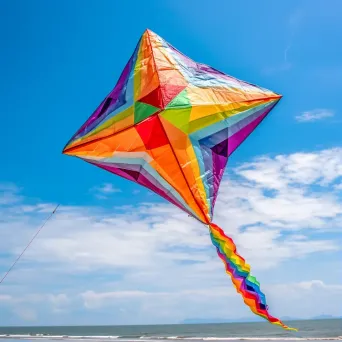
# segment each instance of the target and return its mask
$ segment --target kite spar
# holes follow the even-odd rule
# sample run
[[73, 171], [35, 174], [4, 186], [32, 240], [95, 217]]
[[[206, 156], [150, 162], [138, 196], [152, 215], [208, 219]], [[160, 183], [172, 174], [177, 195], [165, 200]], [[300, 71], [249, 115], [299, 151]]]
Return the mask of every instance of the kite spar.
[[216, 225], [212, 222], [214, 208], [220, 184], [228, 159], [237, 148], [260, 123], [280, 100], [281, 95], [229, 76], [206, 65], [194, 62], [152, 31], [146, 30], [139, 41], [133, 54], [126, 65], [116, 85], [91, 116], [73, 136], [63, 149], [64, 154], [78, 157], [91, 164], [146, 187], [209, 227], [211, 239], [236, 289], [242, 296], [244, 301], [254, 313], [285, 329], [295, 330], [269, 314], [265, 296], [261, 291], [258, 281], [250, 274], [250, 267], [237, 252], [234, 242]]

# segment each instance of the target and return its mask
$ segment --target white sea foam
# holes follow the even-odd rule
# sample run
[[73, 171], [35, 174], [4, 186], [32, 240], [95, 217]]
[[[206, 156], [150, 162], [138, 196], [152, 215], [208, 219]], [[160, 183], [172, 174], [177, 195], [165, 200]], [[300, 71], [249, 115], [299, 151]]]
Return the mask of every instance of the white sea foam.
[[31, 334], [33, 335], [0, 335], [0, 339], [35, 340], [64, 340], [66, 341], [71, 340], [75, 340], [98, 341], [98, 342], [118, 339], [127, 342], [132, 342], [136, 341], [141, 342], [149, 342], [165, 340], [176, 340], [209, 341], [327, 341], [331, 341], [342, 340], [342, 336], [334, 337], [193, 337], [171, 336], [154, 336], [148, 337], [143, 335], [139, 337], [135, 338], [126, 338], [123, 336], [79, 336], [57, 335]]

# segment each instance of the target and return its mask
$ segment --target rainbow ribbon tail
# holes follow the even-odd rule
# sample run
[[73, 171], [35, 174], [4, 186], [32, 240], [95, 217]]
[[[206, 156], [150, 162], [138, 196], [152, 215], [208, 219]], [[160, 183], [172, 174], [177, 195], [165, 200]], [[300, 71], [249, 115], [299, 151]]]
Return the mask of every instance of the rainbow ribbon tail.
[[250, 265], [246, 263], [244, 258], [239, 255], [236, 250], [236, 246], [232, 239], [225, 235], [224, 231], [219, 227], [211, 222], [209, 226], [212, 243], [216, 247], [218, 255], [225, 265], [226, 273], [230, 275], [233, 283], [238, 293], [242, 295], [245, 304], [250, 308], [252, 312], [266, 319], [272, 324], [278, 325], [287, 330], [299, 331], [298, 329], [289, 327], [277, 318], [271, 316], [268, 312], [268, 308], [265, 295], [260, 291], [260, 284], [255, 277], [250, 274]]

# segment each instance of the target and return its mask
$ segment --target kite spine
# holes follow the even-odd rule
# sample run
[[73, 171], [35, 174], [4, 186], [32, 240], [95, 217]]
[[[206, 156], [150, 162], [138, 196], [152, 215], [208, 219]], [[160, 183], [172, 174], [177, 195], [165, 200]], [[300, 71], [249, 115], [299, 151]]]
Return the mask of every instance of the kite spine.
[[297, 329], [286, 326], [284, 323], [277, 318], [271, 316], [268, 312], [268, 307], [266, 303], [266, 297], [261, 291], [259, 282], [250, 273], [250, 265], [246, 263], [244, 258], [239, 255], [236, 250], [236, 246], [232, 239], [225, 235], [224, 231], [219, 227], [211, 222], [209, 225], [211, 239], [214, 246], [216, 247], [218, 255], [225, 265], [226, 273], [230, 275], [237, 292], [241, 294], [246, 305], [250, 308], [252, 312], [264, 318], [273, 324], [278, 325], [287, 330], [292, 330], [297, 331]]

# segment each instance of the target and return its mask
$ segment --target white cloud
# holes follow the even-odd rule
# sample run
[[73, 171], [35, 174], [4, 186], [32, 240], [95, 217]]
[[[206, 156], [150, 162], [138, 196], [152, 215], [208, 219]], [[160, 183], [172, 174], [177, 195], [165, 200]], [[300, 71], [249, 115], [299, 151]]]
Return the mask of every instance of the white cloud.
[[37, 321], [37, 315], [36, 311], [30, 308], [25, 307], [21, 307], [19, 308], [15, 308], [12, 310], [14, 314], [15, 314], [25, 321]]
[[50, 293], [47, 297], [47, 300], [55, 307], [60, 307], [68, 304], [69, 300], [69, 299], [67, 295], [63, 293], [55, 295], [51, 294]]
[[[235, 240], [239, 241], [242, 247], [241, 249], [250, 261], [251, 266], [255, 269], [253, 266], [258, 266], [257, 269], [266, 269], [277, 266], [285, 260], [294, 259], [299, 259], [313, 253], [317, 253], [331, 251], [335, 251], [339, 250], [339, 246], [333, 241], [323, 239], [316, 241], [308, 239], [306, 236], [300, 235], [291, 235], [291, 237], [286, 237], [278, 230], [263, 230], [258, 227], [248, 228], [245, 232], [240, 233], [240, 236]], [[262, 248], [258, 248], [257, 246], [262, 246]]]
[[24, 295], [22, 291], [18, 291], [15, 296], [7, 295], [0, 295], [0, 309], [2, 313], [6, 308], [17, 317], [22, 321], [27, 322], [33, 322], [38, 321], [38, 316], [39, 311], [43, 308], [51, 313], [55, 313], [64, 312], [64, 309], [69, 307], [70, 300], [67, 295], [63, 293], [59, 294], [33, 293], [25, 294]]
[[28, 304], [41, 303], [50, 304], [54, 306], [58, 306], [65, 305], [69, 302], [69, 299], [67, 295], [63, 293], [55, 294], [46, 294], [34, 293], [30, 293], [28, 294], [21, 294], [18, 296], [4, 295], [0, 295], [0, 303], [1, 301], [5, 302], [9, 303], [9, 302], [17, 304], [22, 303]]
[[205, 297], [205, 301], [215, 300], [219, 300], [227, 296], [232, 297], [237, 295], [235, 289], [224, 287], [213, 287], [215, 288], [196, 289], [173, 291], [168, 291], [160, 292], [156, 291], [152, 292], [144, 291], [123, 291], [101, 292], [87, 291], [81, 294], [82, 299], [85, 307], [90, 310], [113, 305], [118, 304], [118, 301], [123, 302], [134, 300], [137, 302], [150, 301], [167, 301], [169, 302], [174, 301], [178, 303], [178, 305], [183, 301], [190, 297], [195, 298], [201, 297], [202, 301]]
[[95, 187], [90, 190], [94, 192], [95, 192], [95, 196], [99, 199], [107, 199], [110, 194], [122, 192], [121, 189], [117, 188], [116, 188], [110, 183], [104, 183], [104, 184], [98, 187]]
[[103, 184], [100, 188], [99, 186], [98, 191], [105, 193], [112, 193], [121, 192], [121, 190], [117, 188], [114, 188], [112, 184], [108, 183]]
[[298, 115], [295, 117], [297, 121], [302, 122], [312, 122], [325, 119], [330, 118], [334, 116], [334, 111], [327, 109], [313, 109], [315, 110], [307, 111], [303, 112], [302, 114]]
[[277, 190], [281, 189], [285, 190], [289, 188], [305, 189], [310, 185], [315, 184], [323, 187], [330, 185], [338, 180], [341, 180], [342, 174], [342, 148], [334, 148], [308, 153], [296, 153], [289, 155], [279, 155], [273, 158], [267, 157], [261, 157], [252, 162], [244, 164], [237, 168], [237, 172], [247, 180], [252, 182], [258, 187]]
[[335, 190], [342, 190], [342, 183], [338, 183], [340, 184], [335, 184], [334, 187]]
[[[130, 314], [138, 314], [142, 312], [147, 315], [152, 315], [154, 320], [156, 316], [156, 312], [162, 312], [163, 318], [175, 321], [185, 319], [190, 317], [205, 318], [215, 317], [228, 318], [237, 318], [236, 311], [241, 315], [247, 315], [247, 311], [239, 310], [239, 296], [232, 288], [224, 287], [208, 287], [208, 288], [196, 290], [180, 290], [176, 292], [117, 291], [109, 292], [100, 292], [88, 291], [81, 294], [84, 306], [88, 310], [93, 310], [108, 309], [118, 307], [127, 307], [131, 311]], [[271, 308], [276, 309], [276, 313], [285, 316], [288, 316], [308, 318], [328, 312], [334, 315], [339, 315], [339, 309], [342, 304], [342, 286], [334, 284], [329, 285], [320, 280], [311, 280], [313, 281], [295, 282], [284, 284], [274, 284], [263, 287], [271, 303]], [[335, 304], [331, 309], [331, 303], [327, 302], [327, 298], [335, 298]], [[229, 303], [230, 310], [228, 311], [224, 303]], [[295, 302], [302, 304], [293, 308]], [[134, 303], [134, 308], [130, 307], [128, 303]], [[201, 307], [205, 307], [205, 311], [200, 310]], [[315, 300], [311, 300], [314, 296]], [[171, 308], [175, 310], [168, 310]]]
[[7, 184], [0, 184], [0, 205], [10, 205], [20, 201], [23, 197], [19, 194], [21, 189], [15, 185], [10, 183], [5, 183]]
[[12, 297], [13, 296], [7, 295], [0, 295], [0, 302], [7, 302], [11, 301]]
[[[146, 322], [146, 311], [153, 319], [153, 310], [161, 311], [160, 321], [180, 320], [179, 311], [190, 317], [201, 311], [208, 316], [220, 314], [226, 317], [230, 314], [222, 301], [227, 301], [234, 311], [235, 318], [250, 314], [232, 286], [210, 240], [207, 228], [174, 207], [164, 203], [143, 203], [134, 207], [127, 206], [109, 210], [93, 207], [61, 207], [6, 280], [0, 300], [0, 305], [14, 304], [16, 308], [26, 308], [29, 302], [37, 307], [46, 300], [54, 312], [67, 307], [69, 311], [78, 299], [89, 310], [115, 306], [120, 312], [125, 312], [120, 319], [133, 323]], [[313, 152], [261, 157], [230, 170], [229, 176], [223, 179], [215, 211], [215, 220], [235, 241], [241, 254], [252, 267], [252, 272], [261, 282], [262, 288], [272, 301], [274, 310], [282, 315], [296, 315], [292, 305], [303, 295], [308, 302], [301, 311], [301, 316], [320, 314], [312, 298], [317, 290], [327, 312], [335, 313], [337, 305], [333, 295], [341, 287], [328, 283], [337, 270], [330, 262], [340, 252], [341, 246], [337, 238], [342, 221], [342, 209], [340, 193], [336, 184], [340, 184], [342, 175], [342, 149], [337, 148]], [[44, 203], [36, 206], [29, 206], [23, 202], [0, 208], [0, 250], [5, 252], [0, 260], [0, 268], [3, 272], [23, 248], [53, 205]], [[288, 279], [285, 285], [276, 285], [277, 281], [272, 280], [278, 269], [290, 262], [297, 265], [302, 264], [314, 275], [320, 275], [320, 281], [310, 280], [300, 273]], [[316, 272], [308, 260], [317, 256], [326, 261], [327, 278], [323, 279], [320, 270]], [[20, 293], [36, 293], [36, 283], [40, 286], [42, 293], [53, 286], [57, 294], [39, 294], [23, 297]], [[136, 317], [136, 321], [132, 322], [129, 317]]]
[[319, 280], [313, 280], [311, 281], [307, 281], [298, 283], [297, 286], [300, 288], [307, 290], [324, 289], [333, 291], [342, 292], [342, 285], [326, 285], [323, 281]]

